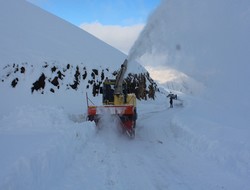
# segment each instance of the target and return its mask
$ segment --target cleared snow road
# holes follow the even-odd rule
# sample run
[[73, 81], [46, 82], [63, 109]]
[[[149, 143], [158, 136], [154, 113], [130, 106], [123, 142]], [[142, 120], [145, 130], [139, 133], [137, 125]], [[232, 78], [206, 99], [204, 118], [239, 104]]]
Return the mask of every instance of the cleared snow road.
[[54, 185], [52, 189], [111, 189], [122, 190], [141, 189], [149, 190], [172, 189], [179, 190], [188, 189], [237, 189], [240, 183], [244, 190], [244, 185], [238, 177], [220, 168], [216, 160], [212, 160], [203, 155], [199, 150], [195, 152], [182, 145], [175, 137], [176, 132], [172, 122], [173, 118], [181, 112], [184, 108], [167, 109], [167, 101], [157, 105], [154, 101], [152, 104], [148, 103], [142, 103], [139, 107], [139, 114], [136, 137], [133, 141], [125, 135], [121, 134], [115, 123], [109, 122], [107, 118], [101, 130], [95, 132], [92, 137], [81, 146], [80, 150], [76, 154], [71, 166], [65, 170], [62, 178]]

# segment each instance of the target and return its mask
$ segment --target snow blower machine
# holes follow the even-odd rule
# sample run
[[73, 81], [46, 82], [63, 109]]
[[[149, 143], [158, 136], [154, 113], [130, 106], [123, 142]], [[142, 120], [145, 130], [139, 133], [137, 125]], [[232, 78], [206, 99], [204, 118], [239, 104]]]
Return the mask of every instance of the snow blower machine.
[[136, 106], [136, 97], [134, 93], [128, 93], [127, 88], [126, 82], [124, 80], [124, 75], [127, 69], [127, 64], [128, 62], [126, 58], [123, 64], [122, 64], [120, 69], [115, 79], [110, 79], [106, 78], [103, 83], [102, 90], [103, 95], [102, 100], [103, 106], [90, 106], [88, 103], [88, 97], [87, 99], [88, 113], [87, 119], [95, 122], [97, 126], [99, 121], [103, 115], [108, 113], [113, 116], [117, 116], [119, 118], [120, 122], [119, 122], [123, 130], [127, 133], [129, 137], [134, 138], [135, 136], [135, 131], [137, 115]]

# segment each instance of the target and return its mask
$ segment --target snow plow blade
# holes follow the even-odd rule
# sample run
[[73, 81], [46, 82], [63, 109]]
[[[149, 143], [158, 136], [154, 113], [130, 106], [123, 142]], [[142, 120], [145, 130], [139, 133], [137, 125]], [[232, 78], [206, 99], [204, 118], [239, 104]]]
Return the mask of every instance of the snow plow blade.
[[88, 115], [87, 119], [91, 121], [94, 121], [98, 126], [98, 123], [101, 117], [106, 114], [115, 115], [117, 115], [120, 119], [121, 123], [121, 127], [125, 130], [128, 135], [133, 138], [135, 135], [135, 128], [137, 116], [135, 107], [132, 105], [115, 105], [117, 106], [111, 105], [107, 105], [103, 106], [88, 106]]

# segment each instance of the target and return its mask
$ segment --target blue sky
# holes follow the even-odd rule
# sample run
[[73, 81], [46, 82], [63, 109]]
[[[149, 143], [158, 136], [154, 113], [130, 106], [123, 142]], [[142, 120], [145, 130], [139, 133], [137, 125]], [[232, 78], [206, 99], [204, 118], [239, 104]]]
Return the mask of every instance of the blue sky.
[[140, 23], [145, 23], [149, 14], [160, 4], [160, 0], [27, 0], [38, 6], [78, 26], [83, 23], [87, 23], [98, 22], [104, 25], [116, 25], [125, 26], [132, 25]]
[[146, 24], [148, 16], [156, 9], [156, 7], [160, 4], [161, 0], [26, 0], [57, 16], [77, 26], [90, 33], [101, 40], [127, 54]]

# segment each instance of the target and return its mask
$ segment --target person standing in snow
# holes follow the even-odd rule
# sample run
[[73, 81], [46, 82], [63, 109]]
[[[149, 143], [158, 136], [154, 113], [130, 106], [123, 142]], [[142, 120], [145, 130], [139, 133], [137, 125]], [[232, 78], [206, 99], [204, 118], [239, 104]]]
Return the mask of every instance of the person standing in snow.
[[169, 102], [170, 104], [170, 108], [173, 108], [173, 98], [175, 98], [175, 95], [170, 92], [171, 93], [167, 96], [170, 100]]
[[170, 98], [170, 108], [173, 108], [173, 99], [171, 95]]

